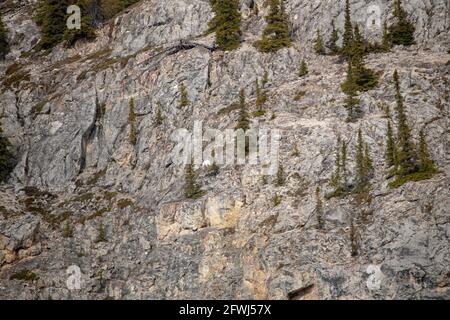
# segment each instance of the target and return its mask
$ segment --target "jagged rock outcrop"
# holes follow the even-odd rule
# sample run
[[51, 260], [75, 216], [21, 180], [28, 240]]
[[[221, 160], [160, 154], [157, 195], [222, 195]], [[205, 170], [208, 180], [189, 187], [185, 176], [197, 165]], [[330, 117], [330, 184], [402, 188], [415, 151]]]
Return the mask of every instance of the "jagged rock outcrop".
[[[252, 45], [264, 28], [265, 0], [241, 0], [243, 43], [237, 51], [223, 52], [214, 47], [214, 34], [206, 34], [212, 13], [208, 0], [141, 1], [99, 28], [95, 42], [78, 42], [74, 48], [56, 47], [49, 55], [26, 54], [39, 40], [39, 31], [28, 14], [34, 1], [13, 1], [13, 6], [2, 9], [10, 34], [12, 51], [1, 64], [0, 113], [3, 130], [11, 141], [18, 161], [11, 178], [0, 190], [0, 298], [111, 298], [120, 299], [144, 298], [303, 299], [450, 299], [450, 205], [448, 137], [449, 95], [450, 23], [446, 1], [402, 1], [416, 28], [416, 45], [408, 48], [396, 47], [389, 53], [368, 55], [366, 64], [380, 76], [379, 87], [361, 95], [364, 116], [358, 123], [347, 123], [340, 83], [345, 79], [346, 66], [337, 56], [316, 56], [311, 47], [317, 27], [328, 37], [333, 17], [342, 31], [345, 1], [287, 0], [286, 7], [290, 17], [293, 46], [273, 54], [258, 53]], [[174, 130], [182, 128], [192, 131], [194, 121], [203, 121], [203, 126], [223, 130], [234, 127], [239, 113], [234, 106], [241, 87], [246, 90], [251, 112], [255, 111], [255, 80], [268, 72], [266, 115], [250, 120], [253, 127], [281, 130], [280, 159], [286, 174], [286, 184], [277, 187], [270, 175], [265, 183], [258, 166], [227, 166], [212, 176], [204, 166], [197, 169], [205, 195], [197, 200], [186, 200], [183, 193], [184, 168], [172, 162]], [[397, 68], [401, 76], [401, 87], [414, 137], [425, 128], [432, 158], [440, 171], [430, 180], [408, 183], [397, 189], [389, 189], [384, 158], [386, 128], [385, 105], [393, 111], [395, 103], [392, 73]], [[375, 169], [371, 192], [363, 202], [352, 196], [324, 201], [325, 229], [316, 229], [315, 192], [317, 185], [329, 192], [327, 182], [333, 171], [336, 136], [341, 135], [349, 144], [349, 169], [353, 168], [357, 128], [362, 127], [364, 139], [370, 146]], [[366, 27], [376, 3], [381, 9], [380, 20], [392, 20], [391, 1], [351, 1], [354, 19], [360, 22], [362, 34], [372, 41], [381, 39], [381, 28]], [[135, 99], [137, 142], [134, 146], [128, 142], [129, 100]], [[67, 287], [68, 267], [80, 267], [81, 289]], [[186, 84], [190, 106], [178, 108], [178, 82]], [[355, 221], [359, 256], [351, 257], [350, 223]], [[300, 58], [307, 59], [310, 73], [301, 79], [296, 75]], [[38, 278], [13, 279], [14, 273], [31, 270]], [[159, 103], [164, 121], [157, 126], [155, 115]], [[282, 200], [278, 206], [273, 203], [275, 193]], [[259, 6], [258, 16], [251, 8]]]

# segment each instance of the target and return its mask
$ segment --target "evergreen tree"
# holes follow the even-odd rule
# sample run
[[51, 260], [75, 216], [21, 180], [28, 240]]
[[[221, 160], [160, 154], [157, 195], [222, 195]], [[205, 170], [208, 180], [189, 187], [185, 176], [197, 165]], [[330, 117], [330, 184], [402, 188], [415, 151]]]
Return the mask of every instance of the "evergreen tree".
[[3, 22], [1, 14], [0, 15], [0, 60], [4, 59], [6, 55], [9, 51], [9, 46], [7, 36], [7, 30]]
[[346, 0], [345, 18], [344, 29], [342, 48], [342, 53], [345, 57], [349, 58], [351, 57], [353, 42], [353, 28], [351, 20], [351, 14], [349, 0]]
[[267, 24], [263, 32], [262, 38], [255, 42], [255, 46], [259, 51], [267, 53], [268, 52], [275, 52], [282, 48], [291, 46], [291, 40], [289, 34], [289, 26], [288, 17], [285, 11], [284, 0], [268, 0], [269, 6], [269, 12], [266, 19]]
[[66, 11], [69, 4], [69, 0], [40, 0], [37, 5], [36, 12], [36, 21], [41, 28], [42, 38], [38, 45], [38, 49], [48, 50], [52, 48], [63, 40], [63, 36], [66, 29], [66, 22], [67, 16]]
[[239, 115], [238, 122], [235, 128], [236, 130], [241, 129], [245, 131], [246, 131], [250, 128], [250, 124], [249, 117], [246, 106], [245, 95], [245, 90], [241, 88], [239, 96], [240, 101], [239, 103], [240, 111]]
[[415, 26], [407, 19], [407, 14], [402, 7], [401, 0], [395, 0], [394, 5], [394, 12], [393, 14], [396, 19], [396, 23], [390, 26], [389, 30], [391, 36], [391, 40], [394, 45], [402, 45], [409, 46], [415, 43], [414, 38]]
[[8, 176], [12, 168], [11, 163], [12, 158], [12, 154], [10, 150], [11, 144], [7, 138], [3, 135], [3, 130], [0, 124], [0, 182], [4, 181]]
[[336, 144], [335, 163], [335, 170], [333, 174], [332, 175], [330, 182], [330, 186], [337, 190], [341, 185], [342, 178], [341, 171], [341, 138], [339, 137], [338, 136]]
[[101, 221], [97, 229], [97, 236], [96, 241], [97, 243], [102, 242], [107, 242], [106, 234], [106, 230], [102, 222]]
[[391, 47], [391, 36], [388, 29], [387, 23], [386, 19], [383, 24], [383, 30], [382, 43], [382, 47], [383, 51], [387, 52], [390, 51]]
[[434, 164], [430, 157], [423, 129], [420, 131], [419, 138], [419, 149], [418, 153], [419, 157], [420, 172], [424, 172], [433, 173], [436, 171]]
[[193, 164], [191, 163], [187, 165], [186, 164], [185, 173], [185, 196], [188, 198], [193, 199], [197, 199], [204, 195], [204, 193], [201, 189], [201, 188], [196, 181], [196, 178]]
[[285, 181], [285, 175], [283, 166], [280, 164], [278, 167], [276, 183], [277, 186], [281, 186], [284, 185]]
[[89, 0], [79, 0], [75, 3], [81, 8], [81, 29], [65, 29], [64, 35], [64, 39], [67, 46], [73, 46], [78, 40], [83, 39], [90, 40], [95, 39], [96, 35], [93, 26], [93, 22], [91, 17], [88, 13], [88, 9], [90, 2]]
[[369, 146], [363, 141], [361, 129], [359, 129], [358, 134], [356, 150], [356, 155], [355, 164], [356, 162], [355, 171], [356, 175], [355, 184], [355, 191], [360, 192], [364, 191], [369, 186], [369, 182], [372, 177], [373, 173], [373, 167], [369, 152]]
[[155, 123], [158, 127], [159, 126], [163, 123], [163, 119], [164, 119], [161, 112], [161, 104], [158, 102], [156, 109], [155, 116]]
[[214, 18], [209, 22], [210, 32], [216, 32], [216, 44], [223, 50], [227, 51], [236, 49], [240, 46], [241, 36], [240, 23], [241, 25], [241, 16], [239, 12], [239, 0], [211, 0], [212, 9], [215, 14]]
[[374, 171], [373, 163], [371, 158], [370, 155], [370, 149], [368, 144], [366, 142], [364, 150], [364, 165], [366, 176], [367, 176], [369, 180], [373, 177]]
[[336, 145], [335, 172], [334, 170], [334, 174], [333, 172], [329, 185], [335, 189], [333, 193], [334, 196], [339, 196], [343, 193], [347, 191], [347, 145], [345, 141], [338, 137]]
[[396, 163], [396, 146], [395, 142], [392, 128], [391, 123], [391, 121], [388, 121], [387, 132], [386, 148], [385, 157], [388, 167], [393, 167]]
[[375, 87], [378, 83], [378, 78], [376, 74], [371, 70], [365, 67], [364, 58], [363, 40], [359, 31], [359, 27], [355, 24], [354, 35], [354, 39], [352, 45], [352, 50], [350, 51], [350, 55], [348, 59], [348, 65], [347, 78], [341, 87], [344, 93], [346, 93], [349, 95], [356, 95], [356, 91], [367, 91]]
[[406, 176], [417, 171], [418, 167], [417, 162], [417, 156], [415, 150], [414, 145], [412, 141], [410, 129], [408, 124], [404, 105], [402, 96], [400, 90], [399, 76], [396, 69], [393, 76], [395, 84], [396, 96], [397, 131], [397, 151], [396, 158], [398, 166], [397, 174], [402, 177]]
[[[360, 101], [354, 88], [349, 88], [346, 93], [347, 96], [344, 101], [345, 105], [344, 105], [347, 110], [347, 122], [352, 122], [356, 121], [357, 118], [360, 117], [361, 113]], [[351, 74], [352, 71], [350, 69], [350, 78], [352, 77]]]
[[355, 169], [356, 175], [356, 186], [355, 188], [357, 192], [362, 191], [364, 188], [366, 184], [367, 178], [365, 175], [364, 160], [364, 142], [362, 138], [361, 128], [360, 130], [359, 128], [358, 133], [356, 152], [356, 157], [355, 161], [356, 165]]
[[129, 142], [133, 145], [135, 145], [137, 140], [136, 130], [135, 126], [136, 118], [134, 100], [133, 96], [130, 100], [129, 105], [129, 113], [128, 117], [129, 131]]
[[269, 76], [267, 71], [265, 71], [263, 76], [262, 83], [263, 88], [265, 88], [269, 81]]
[[342, 141], [341, 154], [341, 167], [342, 185], [342, 189], [345, 190], [347, 189], [347, 173], [348, 175], [347, 168], [347, 143], [344, 141]]
[[316, 205], [315, 209], [317, 220], [317, 224], [319, 229], [323, 229], [324, 227], [324, 222], [323, 213], [324, 215], [323, 209], [323, 205], [320, 193], [320, 189], [319, 185], [316, 189]]
[[317, 54], [321, 55], [325, 54], [325, 49], [323, 45], [322, 35], [321, 37], [320, 29], [317, 29], [316, 34], [316, 38], [314, 44], [314, 49]]
[[300, 63], [299, 70], [299, 77], [302, 77], [308, 74], [308, 68], [307, 64], [303, 58]]
[[375, 87], [378, 83], [378, 78], [373, 71], [365, 67], [364, 56], [364, 41], [360, 33], [358, 25], [356, 23], [354, 30], [354, 42], [353, 40], [351, 55], [350, 60], [352, 65], [353, 71], [353, 75], [352, 75], [354, 83], [359, 91], [367, 91]]
[[359, 247], [359, 245], [357, 239], [357, 235], [355, 226], [352, 217], [350, 228], [350, 234], [351, 252], [351, 256], [354, 257], [358, 255]]
[[339, 37], [337, 29], [335, 28], [335, 24], [333, 19], [331, 22], [332, 30], [332, 32], [329, 40], [327, 44], [328, 49], [332, 52], [331, 53], [335, 54], [339, 53], [340, 49], [337, 44], [337, 42], [339, 39]]
[[263, 106], [265, 103], [267, 99], [267, 98], [264, 92], [263, 93], [259, 84], [259, 79], [257, 78], [255, 82], [256, 92], [256, 102], [255, 102], [257, 109], [257, 115], [261, 115], [265, 114], [265, 111], [263, 110]]
[[189, 105], [190, 103], [189, 99], [188, 98], [186, 88], [183, 82], [180, 82], [179, 85], [179, 92], [180, 96], [179, 105], [181, 107], [185, 107]]

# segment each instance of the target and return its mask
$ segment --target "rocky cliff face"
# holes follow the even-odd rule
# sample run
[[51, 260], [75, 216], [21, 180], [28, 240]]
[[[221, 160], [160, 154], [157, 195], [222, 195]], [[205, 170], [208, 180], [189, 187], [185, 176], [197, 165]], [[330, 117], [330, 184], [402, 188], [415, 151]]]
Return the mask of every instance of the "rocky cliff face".
[[[364, 117], [356, 123], [347, 123], [340, 83], [345, 79], [346, 64], [334, 56], [317, 56], [311, 49], [317, 27], [329, 36], [331, 18], [342, 31], [345, 1], [287, 0], [286, 7], [290, 17], [293, 46], [273, 54], [261, 54], [252, 45], [264, 28], [265, 0], [241, 0], [244, 41], [239, 49], [228, 53], [214, 49], [214, 35], [205, 35], [212, 13], [208, 0], [150, 0], [137, 3], [99, 29], [96, 42], [78, 43], [75, 48], [56, 47], [48, 56], [26, 54], [39, 40], [39, 31], [30, 16], [32, 1], [14, 1], [2, 11], [10, 32], [11, 52], [0, 66], [3, 82], [0, 88], [0, 112], [2, 127], [12, 143], [18, 161], [9, 183], [0, 187], [0, 298], [68, 298], [163, 299], [191, 298], [256, 299], [374, 299], [450, 298], [450, 203], [448, 138], [449, 92], [450, 26], [448, 0], [403, 1], [416, 27], [416, 45], [408, 48], [397, 47], [390, 53], [368, 55], [366, 64], [380, 75], [379, 87], [361, 95]], [[218, 129], [234, 128], [238, 114], [232, 104], [237, 101], [240, 87], [246, 90], [251, 111], [255, 111], [255, 80], [268, 72], [266, 116], [252, 119], [252, 126], [281, 130], [280, 157], [286, 176], [285, 184], [277, 187], [270, 175], [265, 182], [257, 167], [250, 165], [221, 167], [217, 175], [211, 175], [205, 167], [197, 168], [205, 195], [196, 201], [184, 199], [184, 168], [171, 162], [175, 144], [170, 135], [179, 128], [192, 130], [194, 121], [203, 121], [203, 126]], [[385, 106], [395, 107], [392, 71], [397, 68], [414, 137], [425, 128], [431, 155], [441, 172], [429, 180], [409, 183], [395, 190], [388, 187], [384, 157], [386, 127]], [[320, 185], [325, 192], [333, 169], [336, 136], [340, 135], [349, 143], [349, 168], [353, 168], [355, 137], [360, 126], [370, 147], [376, 173], [366, 199], [334, 198], [324, 202], [325, 230], [316, 229], [315, 190]], [[373, 18], [374, 4], [381, 9], [380, 21], [392, 19], [391, 1], [351, 1], [354, 20], [359, 21], [366, 39], [381, 39], [381, 29], [366, 26]], [[129, 100], [135, 99], [137, 144], [128, 143]], [[178, 82], [184, 81], [192, 105], [181, 110], [178, 106]], [[309, 63], [310, 74], [300, 79], [297, 75], [298, 62], [303, 56]], [[359, 255], [351, 257], [350, 224], [353, 220]], [[158, 103], [164, 119], [160, 126], [154, 121]], [[272, 202], [276, 194], [282, 200], [278, 206]]]

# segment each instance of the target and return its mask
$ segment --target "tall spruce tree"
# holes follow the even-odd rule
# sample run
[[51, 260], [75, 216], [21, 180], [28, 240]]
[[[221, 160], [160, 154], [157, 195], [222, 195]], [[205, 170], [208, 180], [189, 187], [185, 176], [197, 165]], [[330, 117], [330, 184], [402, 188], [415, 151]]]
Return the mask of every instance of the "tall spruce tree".
[[186, 88], [183, 82], [180, 82], [178, 86], [180, 98], [179, 101], [179, 106], [181, 107], [185, 107], [189, 105], [190, 103], [190, 101], [189, 101]]
[[9, 46], [8, 42], [7, 35], [8, 34], [7, 29], [4, 23], [3, 22], [1, 14], [0, 15], [0, 60], [4, 59], [6, 55], [9, 51]]
[[390, 37], [391, 40], [394, 45], [402, 45], [409, 46], [415, 43], [414, 39], [415, 27], [408, 19], [407, 14], [403, 8], [400, 0], [395, 0], [394, 5], [394, 12], [393, 14], [396, 19], [396, 23], [395, 23], [389, 27]]
[[347, 75], [346, 86], [343, 85], [343, 90], [346, 94], [346, 98], [344, 102], [345, 103], [345, 107], [347, 111], [347, 117], [346, 122], [353, 122], [357, 120], [357, 118], [361, 116], [360, 100], [357, 95], [357, 86], [356, 86], [353, 78], [354, 74], [352, 67], [352, 63], [349, 61], [348, 66]]
[[373, 162], [370, 155], [370, 148], [368, 144], [366, 142], [364, 150], [364, 165], [366, 174], [369, 180], [373, 177], [374, 171]]
[[164, 118], [163, 118], [161, 110], [161, 105], [158, 101], [155, 113], [155, 123], [158, 127], [159, 126], [163, 123]]
[[328, 49], [332, 52], [331, 53], [335, 54], [339, 53], [340, 49], [337, 44], [337, 42], [339, 39], [339, 37], [337, 29], [336, 29], [334, 20], [332, 20], [331, 23], [332, 28], [332, 32], [329, 40], [327, 44]]
[[356, 177], [355, 182], [355, 187], [356, 191], [361, 191], [365, 188], [367, 180], [367, 177], [365, 176], [364, 159], [364, 141], [363, 141], [361, 129], [359, 129], [358, 132], [356, 151], [356, 157], [355, 162], [356, 164], [355, 169]]
[[284, 171], [284, 167], [280, 164], [278, 167], [278, 169], [276, 179], [276, 184], [277, 186], [281, 186], [284, 185], [286, 180]]
[[323, 214], [324, 214], [322, 198], [321, 197], [321, 191], [319, 185], [316, 189], [316, 203], [315, 210], [317, 221], [318, 230], [319, 229], [323, 229], [324, 227], [324, 219]]
[[355, 23], [354, 34], [354, 40], [352, 46], [352, 50], [350, 60], [352, 64], [353, 72], [353, 79], [354, 83], [359, 91], [367, 91], [375, 87], [378, 83], [378, 78], [372, 70], [366, 68], [364, 60], [364, 40], [363, 40], [359, 30], [359, 26]]
[[395, 143], [392, 127], [390, 119], [388, 122], [387, 129], [386, 145], [385, 158], [388, 167], [393, 167], [396, 163], [396, 141]]
[[255, 80], [256, 96], [256, 102], [255, 102], [257, 109], [257, 113], [261, 115], [265, 113], [263, 109], [263, 107], [267, 99], [266, 95], [265, 94], [261, 88], [259, 83], [259, 79], [258, 78]]
[[191, 163], [187, 164], [185, 170], [185, 196], [188, 198], [193, 199], [197, 199], [203, 196], [204, 194], [196, 180], [196, 176], [193, 163], [192, 164], [192, 160]]
[[298, 73], [299, 77], [302, 77], [308, 74], [309, 70], [308, 72], [308, 66], [305, 60], [303, 59], [302, 59], [299, 65], [299, 69]]
[[282, 48], [291, 46], [291, 41], [289, 33], [289, 27], [288, 16], [285, 10], [284, 4], [284, 0], [268, 0], [269, 8], [269, 12], [266, 18], [267, 24], [263, 32], [262, 38], [254, 43], [255, 46], [259, 51], [267, 53], [268, 52], [275, 52]]
[[239, 105], [240, 111], [237, 124], [235, 128], [236, 130], [241, 129], [245, 131], [249, 129], [250, 129], [250, 125], [249, 116], [247, 111], [245, 94], [245, 90], [241, 88], [239, 96]]
[[325, 49], [323, 43], [322, 36], [319, 28], [318, 30], [317, 28], [316, 33], [316, 38], [314, 44], [314, 49], [317, 54], [321, 55], [325, 54]]
[[392, 45], [391, 40], [391, 36], [388, 29], [387, 23], [386, 19], [383, 24], [383, 28], [382, 45], [382, 50], [386, 52], [390, 51]]
[[241, 32], [240, 28], [241, 22], [241, 16], [239, 12], [239, 0], [210, 0], [212, 7], [212, 9], [215, 14], [214, 18], [209, 23], [210, 31], [216, 33], [216, 44], [223, 50], [227, 51], [236, 49], [240, 46], [241, 38]]
[[11, 164], [12, 154], [10, 150], [11, 144], [7, 138], [3, 135], [3, 130], [0, 123], [0, 182], [4, 181], [8, 176], [12, 168]]
[[372, 177], [373, 173], [373, 166], [371, 158], [368, 144], [364, 142], [362, 135], [361, 129], [359, 129], [358, 132], [356, 151], [355, 162], [356, 163], [355, 168], [355, 192], [363, 192], [369, 186], [369, 182]]
[[398, 72], [395, 69], [393, 76], [395, 85], [396, 97], [397, 129], [397, 153], [396, 158], [398, 167], [397, 169], [397, 173], [400, 177], [404, 177], [412, 173], [417, 172], [418, 168], [416, 151], [412, 141], [411, 132], [407, 120], [406, 113], [403, 101], [403, 98], [400, 91], [400, 84]]
[[341, 168], [341, 138], [339, 137], [338, 136], [336, 144], [335, 159], [335, 168], [330, 180], [329, 185], [335, 189], [336, 190], [340, 188], [342, 179]]
[[350, 58], [351, 56], [353, 44], [353, 28], [351, 20], [351, 12], [350, 7], [349, 0], [346, 0], [345, 17], [344, 29], [343, 38], [342, 49], [342, 53], [345, 57]]
[[129, 105], [129, 112], [128, 116], [129, 132], [128, 139], [131, 144], [135, 146], [137, 139], [136, 129], [135, 124], [136, 120], [135, 107], [134, 100], [133, 96], [130, 100]]
[[339, 137], [338, 137], [336, 145], [335, 172], [332, 175], [329, 183], [334, 189], [333, 196], [339, 196], [343, 194], [343, 193], [347, 191], [347, 143]]
[[38, 45], [38, 49], [48, 50], [52, 48], [63, 40], [64, 33], [66, 29], [66, 23], [67, 15], [66, 11], [69, 4], [69, 0], [41, 0], [37, 3], [36, 12], [36, 20], [41, 29], [42, 38]]
[[433, 173], [437, 170], [436, 169], [433, 162], [430, 158], [430, 157], [426, 140], [423, 128], [419, 134], [419, 147], [418, 154], [419, 158], [420, 172], [424, 172]]

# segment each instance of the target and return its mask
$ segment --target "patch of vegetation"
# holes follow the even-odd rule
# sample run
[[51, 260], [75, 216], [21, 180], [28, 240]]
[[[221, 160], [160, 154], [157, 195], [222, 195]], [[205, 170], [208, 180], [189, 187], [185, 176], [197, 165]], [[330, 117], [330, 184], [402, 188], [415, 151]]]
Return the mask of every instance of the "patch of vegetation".
[[317, 222], [318, 229], [323, 229], [324, 227], [324, 219], [323, 215], [324, 215], [323, 205], [320, 193], [321, 193], [320, 187], [317, 187], [316, 190], [316, 203], [315, 210]]
[[5, 76], [9, 76], [19, 71], [19, 70], [24, 66], [16, 62], [8, 66], [8, 67], [5, 72]]
[[117, 201], [117, 207], [120, 209], [124, 209], [133, 205], [133, 201], [131, 199], [127, 199], [123, 198], [125, 199], [121, 199]]
[[308, 74], [308, 66], [305, 60], [303, 58], [300, 62], [299, 67], [299, 69], [298, 73], [299, 77], [303, 77]]
[[117, 197], [118, 193], [116, 192], [111, 192], [108, 191], [104, 192], [104, 199], [108, 201], [110, 201], [116, 197]]
[[179, 89], [179, 93], [180, 97], [179, 102], [179, 107], [182, 108], [190, 105], [190, 101], [189, 101], [186, 88], [183, 82], [180, 82], [178, 87]]
[[133, 96], [130, 100], [129, 105], [129, 111], [128, 118], [129, 130], [128, 139], [130, 143], [130, 144], [135, 145], [137, 141], [136, 124], [136, 117], [135, 110], [134, 99]]
[[272, 201], [273, 207], [276, 207], [280, 205], [281, 203], [281, 197], [277, 194], [276, 194], [272, 197]]
[[69, 221], [66, 221], [66, 223], [63, 228], [62, 232], [62, 236], [65, 238], [69, 238], [73, 237], [74, 229]]
[[300, 101], [307, 93], [307, 92], [303, 90], [299, 90], [294, 97], [294, 101]]
[[261, 117], [265, 115], [266, 113], [266, 111], [264, 110], [258, 110], [252, 113], [253, 118], [254, 117]]
[[94, 198], [94, 194], [92, 193], [85, 193], [83, 194], [78, 196], [72, 199], [72, 202], [79, 202], [84, 203], [89, 201], [93, 199]]
[[39, 276], [31, 270], [25, 269], [14, 273], [10, 276], [10, 280], [17, 280], [31, 282], [35, 281], [39, 279]]
[[20, 71], [22, 72], [17, 72], [15, 73], [3, 80], [3, 86], [8, 89], [17, 89], [20, 83], [23, 82], [29, 82], [31, 78], [30, 72], [28, 71]]
[[87, 181], [87, 185], [96, 185], [100, 179], [106, 175], [107, 170], [106, 168], [96, 173]]
[[41, 113], [44, 107], [48, 102], [48, 100], [43, 100], [33, 106], [31, 110], [31, 113], [35, 115]]
[[96, 243], [105, 242], [107, 242], [106, 234], [106, 230], [103, 224], [104, 223], [100, 223], [97, 229], [97, 234]]
[[217, 113], [218, 116], [228, 114], [233, 111], [238, 110], [240, 107], [239, 103], [232, 103], [227, 107], [220, 109]]

